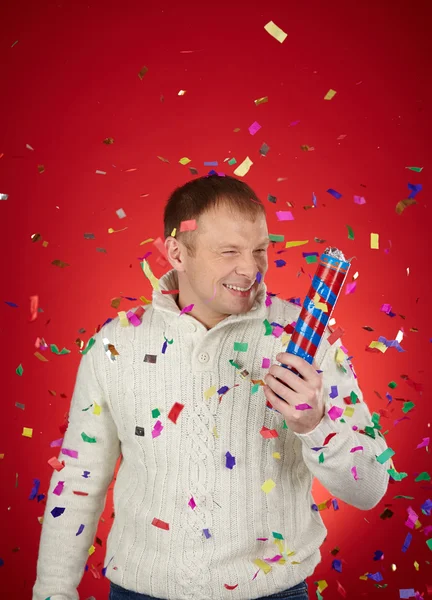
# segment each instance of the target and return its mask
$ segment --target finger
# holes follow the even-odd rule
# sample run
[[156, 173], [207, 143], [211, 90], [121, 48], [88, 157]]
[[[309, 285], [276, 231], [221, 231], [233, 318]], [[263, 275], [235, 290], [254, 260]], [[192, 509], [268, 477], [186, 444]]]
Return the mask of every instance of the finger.
[[308, 390], [308, 386], [306, 382], [297, 375], [288, 369], [277, 365], [273, 365], [270, 370], [269, 373], [284, 383], [297, 393], [306, 393]]
[[298, 412], [295, 408], [285, 401], [280, 399], [273, 391], [268, 385], [265, 389], [265, 395], [267, 399], [271, 404], [274, 409], [280, 413], [287, 419], [291, 418], [294, 414]]
[[313, 377], [317, 375], [316, 371], [313, 366], [309, 364], [306, 360], [298, 356], [285, 352], [281, 354], [278, 354], [276, 358], [283, 364], [294, 367], [304, 379], [313, 380]]
[[294, 406], [295, 400], [296, 392], [289, 387], [288, 385], [277, 379], [269, 372], [265, 380], [267, 385], [273, 392], [279, 396], [288, 403]]

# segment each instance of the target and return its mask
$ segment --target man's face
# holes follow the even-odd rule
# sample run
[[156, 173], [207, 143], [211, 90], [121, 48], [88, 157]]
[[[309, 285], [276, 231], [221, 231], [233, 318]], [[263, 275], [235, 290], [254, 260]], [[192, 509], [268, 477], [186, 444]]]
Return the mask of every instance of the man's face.
[[[183, 305], [194, 304], [193, 316], [210, 328], [229, 315], [248, 312], [253, 306], [259, 285], [256, 278], [258, 272], [264, 277], [268, 268], [267, 251], [269, 243], [268, 232], [265, 216], [257, 216], [253, 222], [225, 207], [220, 207], [200, 216], [195, 233], [196, 257], [188, 256], [185, 248], [180, 242], [181, 264], [172, 264], [178, 270], [180, 293], [179, 299]], [[244, 292], [228, 289], [227, 284], [243, 288], [251, 288]]]

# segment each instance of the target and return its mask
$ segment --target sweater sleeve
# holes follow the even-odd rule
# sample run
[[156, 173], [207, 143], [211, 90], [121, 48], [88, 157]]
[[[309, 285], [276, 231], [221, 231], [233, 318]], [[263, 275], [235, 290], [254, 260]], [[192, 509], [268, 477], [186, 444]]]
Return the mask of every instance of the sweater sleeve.
[[320, 368], [323, 372], [325, 413], [320, 423], [308, 434], [295, 434], [302, 442], [302, 453], [305, 462], [311, 472], [332, 495], [353, 506], [362, 510], [368, 510], [374, 508], [384, 496], [388, 488], [391, 450], [382, 458], [383, 465], [376, 458], [388, 449], [386, 441], [379, 431], [378, 414], [372, 420], [370, 412], [363, 398], [352, 364], [342, 349], [340, 339], [331, 346], [324, 340], [329, 347], [326, 351]]
[[117, 460], [120, 454], [120, 443], [117, 433], [117, 429], [110, 412], [104, 377], [95, 367], [95, 353], [101, 352], [102, 341], [99, 332], [96, 336], [96, 343], [81, 357], [69, 411], [69, 420], [58, 459], [65, 467], [59, 471], [54, 470], [50, 481], [40, 540], [36, 579], [33, 589], [33, 600], [79, 600], [77, 591], [97, 528], [100, 516], [105, 506], [107, 490], [112, 480]]

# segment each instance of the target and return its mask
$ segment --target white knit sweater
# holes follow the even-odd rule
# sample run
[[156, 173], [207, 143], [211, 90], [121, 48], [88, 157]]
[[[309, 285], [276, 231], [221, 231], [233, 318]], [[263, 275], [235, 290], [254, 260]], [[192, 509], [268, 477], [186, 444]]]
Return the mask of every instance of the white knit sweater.
[[[316, 359], [324, 373], [326, 413], [319, 425], [309, 434], [295, 434], [285, 426], [282, 415], [267, 406], [262, 386], [267, 369], [262, 367], [264, 357], [274, 364], [277, 353], [285, 350], [290, 336], [281, 329], [298, 319], [300, 307], [269, 295], [262, 281], [254, 307], [248, 314], [232, 315], [209, 330], [186, 312], [182, 316], [173, 296], [154, 290], [152, 304], [147, 306], [140, 325], [123, 326], [118, 316], [94, 336], [95, 344], [81, 359], [70, 408], [69, 421], [59, 458], [66, 466], [52, 474], [42, 528], [33, 600], [78, 600], [77, 588], [82, 577], [118, 458], [122, 457], [114, 488], [115, 519], [108, 537], [105, 557], [106, 577], [124, 588], [167, 600], [243, 600], [259, 598], [294, 586], [312, 574], [321, 557], [319, 549], [327, 532], [310, 492], [314, 475], [333, 496], [362, 510], [372, 509], [387, 492], [389, 462], [382, 464], [375, 459], [388, 447], [376, 428], [370, 436], [352, 428], [375, 427], [349, 360], [344, 360], [345, 373], [333, 359], [341, 341], [331, 345], [323, 338]], [[332, 406], [350, 409], [344, 401], [353, 390], [359, 398], [352, 414], [332, 420], [326, 411]], [[159, 280], [161, 290], [178, 289], [177, 271], [171, 270]], [[175, 402], [185, 405], [174, 423], [168, 416]], [[234, 351], [235, 342], [248, 343], [247, 351]], [[263, 437], [262, 429], [276, 430], [277, 437]], [[337, 386], [338, 396], [330, 398], [331, 386]], [[275, 485], [271, 490], [261, 487], [271, 479]], [[63, 509], [58, 517], [52, 515], [54, 508]], [[335, 434], [323, 449], [325, 437]], [[358, 480], [351, 470], [356, 465]]]

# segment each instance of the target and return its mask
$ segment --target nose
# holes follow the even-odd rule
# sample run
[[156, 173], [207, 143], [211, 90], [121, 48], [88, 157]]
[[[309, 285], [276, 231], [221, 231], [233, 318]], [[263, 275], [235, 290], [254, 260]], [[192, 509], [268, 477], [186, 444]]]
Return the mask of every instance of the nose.
[[239, 277], [243, 277], [251, 282], [255, 280], [257, 273], [259, 270], [256, 257], [247, 253], [240, 258], [240, 261], [236, 268], [236, 272]]

